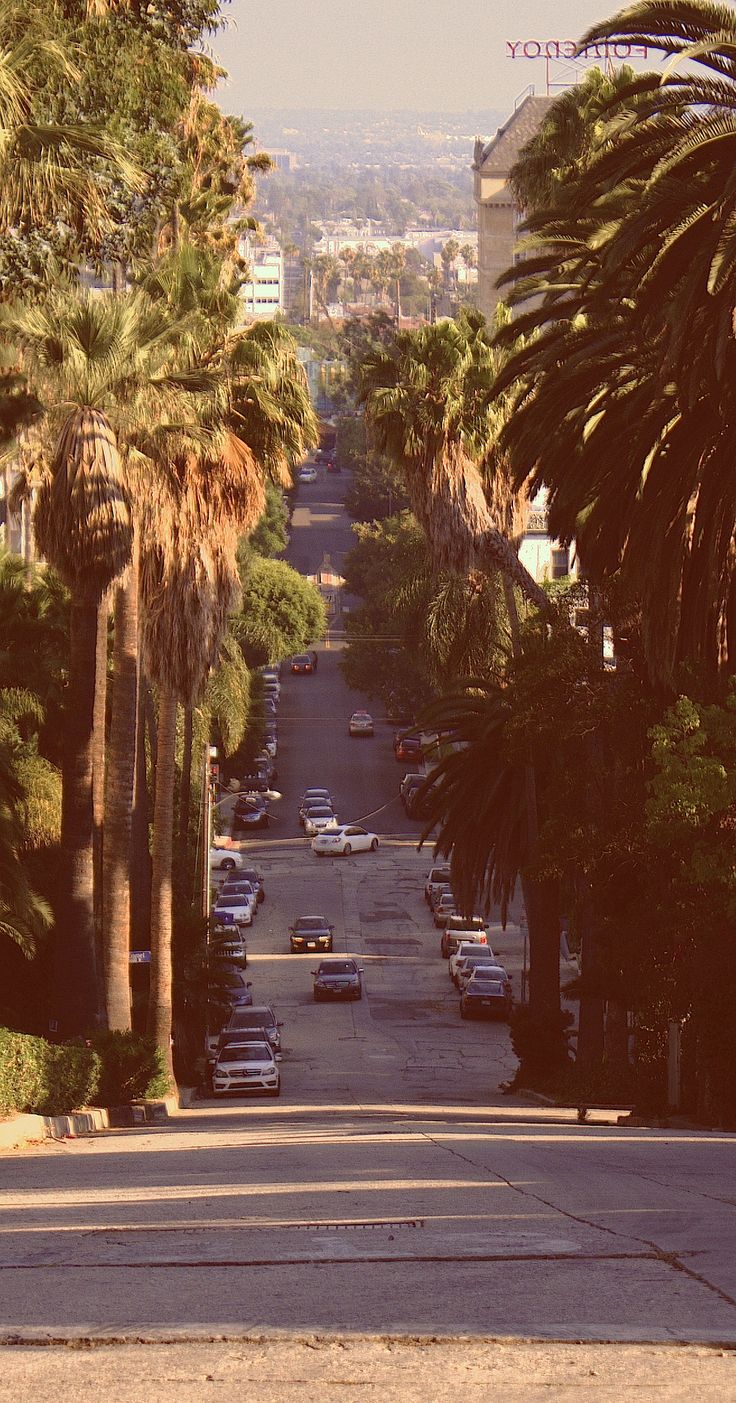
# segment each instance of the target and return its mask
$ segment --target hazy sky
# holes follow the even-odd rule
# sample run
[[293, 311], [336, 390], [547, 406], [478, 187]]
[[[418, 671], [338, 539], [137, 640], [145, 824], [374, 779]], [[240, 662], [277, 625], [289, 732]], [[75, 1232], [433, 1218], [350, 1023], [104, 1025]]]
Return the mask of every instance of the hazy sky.
[[[229, 27], [214, 41], [215, 54], [232, 76], [218, 96], [224, 109], [247, 116], [253, 110], [264, 107], [456, 110], [508, 108], [527, 85], [534, 82], [537, 92], [545, 92], [545, 62], [506, 57], [506, 42], [577, 39], [592, 22], [624, 7], [604, 0], [460, 0], [296, 0], [235, 0], [223, 5]], [[560, 65], [554, 65], [553, 81], [567, 81]]]

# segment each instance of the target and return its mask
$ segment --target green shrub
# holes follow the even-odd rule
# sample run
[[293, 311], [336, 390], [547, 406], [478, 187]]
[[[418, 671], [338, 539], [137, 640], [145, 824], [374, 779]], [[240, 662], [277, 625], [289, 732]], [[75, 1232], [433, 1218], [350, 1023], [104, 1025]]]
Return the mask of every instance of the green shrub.
[[91, 1043], [101, 1062], [101, 1073], [93, 1104], [104, 1106], [122, 1105], [138, 1099], [154, 1099], [167, 1095], [171, 1090], [163, 1053], [151, 1037], [130, 1032], [103, 1032], [93, 1035]]
[[52, 1045], [37, 1037], [0, 1029], [0, 1115], [8, 1115], [24, 1111], [50, 1115], [68, 1113], [82, 1105], [90, 1104], [96, 1091], [100, 1069], [99, 1059], [90, 1048]]
[[96, 1104], [95, 1098], [101, 1074], [101, 1062], [97, 1053], [88, 1047], [45, 1044], [46, 1082], [45, 1090], [34, 1108], [40, 1113], [49, 1116], [65, 1114], [81, 1107]]

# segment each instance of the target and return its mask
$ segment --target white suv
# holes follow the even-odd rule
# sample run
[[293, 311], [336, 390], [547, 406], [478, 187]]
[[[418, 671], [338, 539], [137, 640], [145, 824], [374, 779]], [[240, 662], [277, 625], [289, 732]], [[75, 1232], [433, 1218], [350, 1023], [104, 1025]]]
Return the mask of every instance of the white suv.
[[481, 951], [490, 963], [497, 962], [490, 945], [479, 946], [478, 942], [471, 940], [461, 942], [456, 951], [449, 958], [449, 976], [456, 983], [458, 965], [467, 955], [476, 955]]

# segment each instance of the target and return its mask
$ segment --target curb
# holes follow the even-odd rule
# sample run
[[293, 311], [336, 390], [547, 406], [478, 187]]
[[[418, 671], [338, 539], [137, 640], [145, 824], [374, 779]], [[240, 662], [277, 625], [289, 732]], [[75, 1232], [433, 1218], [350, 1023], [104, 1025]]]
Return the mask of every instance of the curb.
[[28, 1113], [19, 1114], [0, 1123], [0, 1150], [12, 1150], [50, 1140], [63, 1140], [86, 1136], [114, 1128], [145, 1124], [162, 1124], [176, 1114], [183, 1105], [188, 1104], [189, 1088], [183, 1088], [181, 1092], [156, 1101], [142, 1101], [119, 1107], [105, 1108], [89, 1108], [60, 1116], [46, 1116]]

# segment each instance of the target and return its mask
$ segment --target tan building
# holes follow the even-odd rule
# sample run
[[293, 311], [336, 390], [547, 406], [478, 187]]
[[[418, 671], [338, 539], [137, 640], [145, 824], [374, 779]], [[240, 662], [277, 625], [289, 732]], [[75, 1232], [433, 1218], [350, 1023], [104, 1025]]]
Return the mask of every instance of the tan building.
[[478, 208], [478, 305], [487, 318], [491, 318], [502, 294], [495, 286], [498, 277], [512, 265], [520, 215], [508, 184], [509, 174], [522, 148], [535, 134], [554, 99], [550, 96], [529, 95], [525, 98], [488, 144], [480, 138], [476, 140], [473, 165], [475, 198]]

